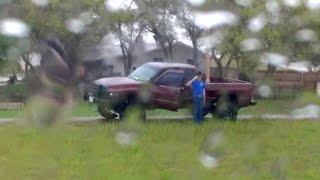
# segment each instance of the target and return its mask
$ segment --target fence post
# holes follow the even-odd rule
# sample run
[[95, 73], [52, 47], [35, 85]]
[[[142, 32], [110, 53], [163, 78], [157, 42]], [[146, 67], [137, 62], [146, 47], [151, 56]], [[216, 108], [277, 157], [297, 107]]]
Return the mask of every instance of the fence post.
[[293, 99], [295, 99], [296, 87], [295, 83], [294, 85], [293, 90]]

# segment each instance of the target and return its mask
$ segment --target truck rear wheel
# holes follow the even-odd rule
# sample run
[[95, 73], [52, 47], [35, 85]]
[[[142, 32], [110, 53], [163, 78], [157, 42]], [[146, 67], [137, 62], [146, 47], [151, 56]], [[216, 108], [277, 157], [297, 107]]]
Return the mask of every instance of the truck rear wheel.
[[232, 96], [227, 96], [223, 97], [220, 97], [217, 103], [216, 104], [215, 108], [214, 115], [217, 115], [219, 119], [234, 121], [237, 119], [238, 111], [238, 103], [236, 98]]

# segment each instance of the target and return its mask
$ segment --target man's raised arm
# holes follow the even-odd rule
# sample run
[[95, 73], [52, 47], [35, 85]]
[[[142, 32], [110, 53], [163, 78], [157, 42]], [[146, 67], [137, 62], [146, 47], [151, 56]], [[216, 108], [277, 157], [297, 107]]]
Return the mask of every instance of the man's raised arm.
[[186, 86], [191, 86], [193, 81], [197, 79], [197, 76], [196, 76], [188, 82], [187, 81]]

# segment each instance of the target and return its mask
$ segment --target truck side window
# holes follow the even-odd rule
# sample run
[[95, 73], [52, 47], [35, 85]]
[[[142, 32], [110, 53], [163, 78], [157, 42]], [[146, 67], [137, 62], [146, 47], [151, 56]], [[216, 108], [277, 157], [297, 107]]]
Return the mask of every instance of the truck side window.
[[181, 73], [171, 72], [169, 72], [165, 74], [157, 81], [159, 85], [164, 85], [174, 87], [180, 87], [182, 84], [183, 74]]
[[186, 69], [184, 72], [184, 75], [183, 79], [184, 77], [183, 82], [184, 84], [190, 81], [196, 74], [196, 72], [194, 70], [190, 69]]

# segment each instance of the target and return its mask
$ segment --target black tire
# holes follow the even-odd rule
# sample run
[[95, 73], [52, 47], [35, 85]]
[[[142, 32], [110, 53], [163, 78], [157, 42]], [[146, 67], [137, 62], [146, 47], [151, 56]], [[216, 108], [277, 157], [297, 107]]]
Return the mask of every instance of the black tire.
[[102, 102], [98, 102], [97, 105], [98, 112], [99, 112], [101, 116], [102, 116], [107, 120], [113, 120], [118, 117], [120, 120], [124, 120], [127, 112], [131, 110], [138, 111], [137, 113], [139, 118], [140, 119], [144, 121], [145, 119], [146, 121], [146, 112], [144, 106], [139, 104], [137, 101], [133, 101], [133, 99], [132, 98], [128, 98], [128, 99], [122, 102], [115, 106], [116, 107], [111, 108], [107, 106], [107, 103]]
[[215, 118], [215, 115], [219, 118], [223, 120], [235, 121], [237, 119], [238, 111], [238, 104], [237, 99], [233, 96], [223, 96], [225, 97], [220, 97], [218, 101], [215, 106], [215, 109], [213, 115]]
[[209, 113], [214, 111], [214, 107], [212, 103], [206, 103], [203, 108], [203, 117], [204, 117], [209, 114]]
[[102, 103], [98, 103], [97, 105], [97, 109], [100, 115], [104, 117], [107, 120], [114, 120], [117, 116], [117, 114], [108, 108], [107, 105], [106, 105]]

